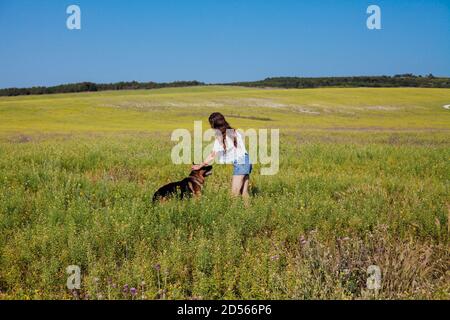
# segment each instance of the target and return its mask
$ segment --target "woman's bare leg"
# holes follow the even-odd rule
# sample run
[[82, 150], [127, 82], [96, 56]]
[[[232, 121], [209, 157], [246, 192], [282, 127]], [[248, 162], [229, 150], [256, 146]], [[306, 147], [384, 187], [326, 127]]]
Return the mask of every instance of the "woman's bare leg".
[[246, 175], [233, 175], [232, 180], [232, 188], [231, 193], [232, 191], [232, 196], [236, 197], [237, 196], [241, 195], [241, 191], [243, 187], [245, 176]]
[[249, 175], [245, 175], [242, 188], [241, 191], [242, 196], [244, 203], [245, 206], [248, 207], [249, 207], [249, 195], [248, 191], [249, 183]]
[[244, 198], [248, 198], [249, 196], [248, 188], [249, 186], [249, 175], [245, 175], [243, 181], [242, 190], [241, 188], [241, 193]]

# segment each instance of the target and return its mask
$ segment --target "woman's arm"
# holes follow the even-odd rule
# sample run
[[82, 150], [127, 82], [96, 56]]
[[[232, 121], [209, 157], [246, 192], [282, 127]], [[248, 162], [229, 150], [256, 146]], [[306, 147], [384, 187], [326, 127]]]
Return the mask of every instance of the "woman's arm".
[[212, 151], [208, 156], [203, 163], [195, 165], [192, 166], [192, 170], [198, 170], [205, 166], [207, 166], [216, 156], [216, 152], [214, 151]]

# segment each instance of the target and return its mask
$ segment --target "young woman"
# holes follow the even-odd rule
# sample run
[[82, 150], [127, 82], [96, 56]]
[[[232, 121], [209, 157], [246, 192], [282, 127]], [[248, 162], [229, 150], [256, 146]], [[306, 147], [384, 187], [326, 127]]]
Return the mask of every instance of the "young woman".
[[212, 128], [216, 130], [216, 138], [214, 143], [213, 150], [203, 163], [192, 167], [193, 170], [197, 170], [207, 165], [218, 156], [218, 163], [233, 164], [233, 173], [231, 191], [233, 196], [237, 196], [241, 195], [245, 198], [248, 198], [249, 176], [252, 170], [252, 164], [250, 163], [249, 156], [246, 150], [244, 142], [239, 132], [232, 128], [221, 113], [215, 112], [210, 115], [209, 122]]

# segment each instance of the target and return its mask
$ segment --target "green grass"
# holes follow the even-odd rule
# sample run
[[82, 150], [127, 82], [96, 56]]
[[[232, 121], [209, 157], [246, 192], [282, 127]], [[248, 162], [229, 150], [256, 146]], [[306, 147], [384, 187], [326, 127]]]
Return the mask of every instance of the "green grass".
[[[450, 102], [450, 89], [329, 89], [295, 90], [251, 89], [233, 87], [196, 87], [145, 91], [128, 91], [0, 98], [0, 299], [77, 298], [66, 287], [66, 266], [79, 265], [82, 270], [82, 290], [76, 293], [83, 298], [123, 299], [132, 297], [122, 292], [124, 284], [138, 288], [137, 300], [165, 298], [260, 299], [375, 298], [365, 287], [367, 266], [375, 264], [382, 269], [383, 285], [377, 297], [450, 299], [449, 248], [450, 188], [450, 111], [441, 107]], [[214, 110], [227, 114], [232, 125], [241, 128], [279, 128], [281, 132], [280, 151], [280, 172], [274, 176], [260, 176], [258, 164], [252, 175], [250, 206], [229, 198], [230, 167], [216, 165], [200, 200], [170, 201], [162, 205], [153, 205], [149, 199], [160, 185], [186, 176], [190, 167], [172, 165], [170, 133], [175, 128], [193, 129], [193, 120], [203, 120], [206, 129], [208, 115]]]
[[[450, 119], [448, 111], [441, 107], [450, 102], [450, 89], [323, 89], [301, 90], [253, 89], [230, 87], [195, 87], [189, 88], [71, 94], [4, 98], [0, 99], [0, 130], [5, 133], [72, 132], [164, 131], [182, 127], [192, 127], [192, 120], [204, 119], [205, 123], [211, 110], [221, 109], [226, 114], [237, 117], [231, 119], [236, 126], [249, 127], [273, 127], [291, 130], [335, 128], [347, 128], [360, 129], [381, 128], [406, 130], [413, 129], [450, 129]], [[254, 120], [240, 117], [258, 117], [263, 120]]]

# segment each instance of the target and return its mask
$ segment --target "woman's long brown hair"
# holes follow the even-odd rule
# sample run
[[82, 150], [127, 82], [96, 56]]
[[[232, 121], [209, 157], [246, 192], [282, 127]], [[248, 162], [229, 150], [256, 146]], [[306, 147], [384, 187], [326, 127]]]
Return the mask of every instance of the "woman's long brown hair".
[[[212, 128], [220, 131], [222, 135], [224, 151], [226, 152], [226, 142], [227, 130], [234, 130], [225, 119], [225, 118], [222, 114], [218, 112], [213, 112], [209, 117], [209, 122]], [[237, 147], [237, 141], [236, 134], [234, 134], [232, 138], [233, 138], [233, 142], [235, 147]]]

